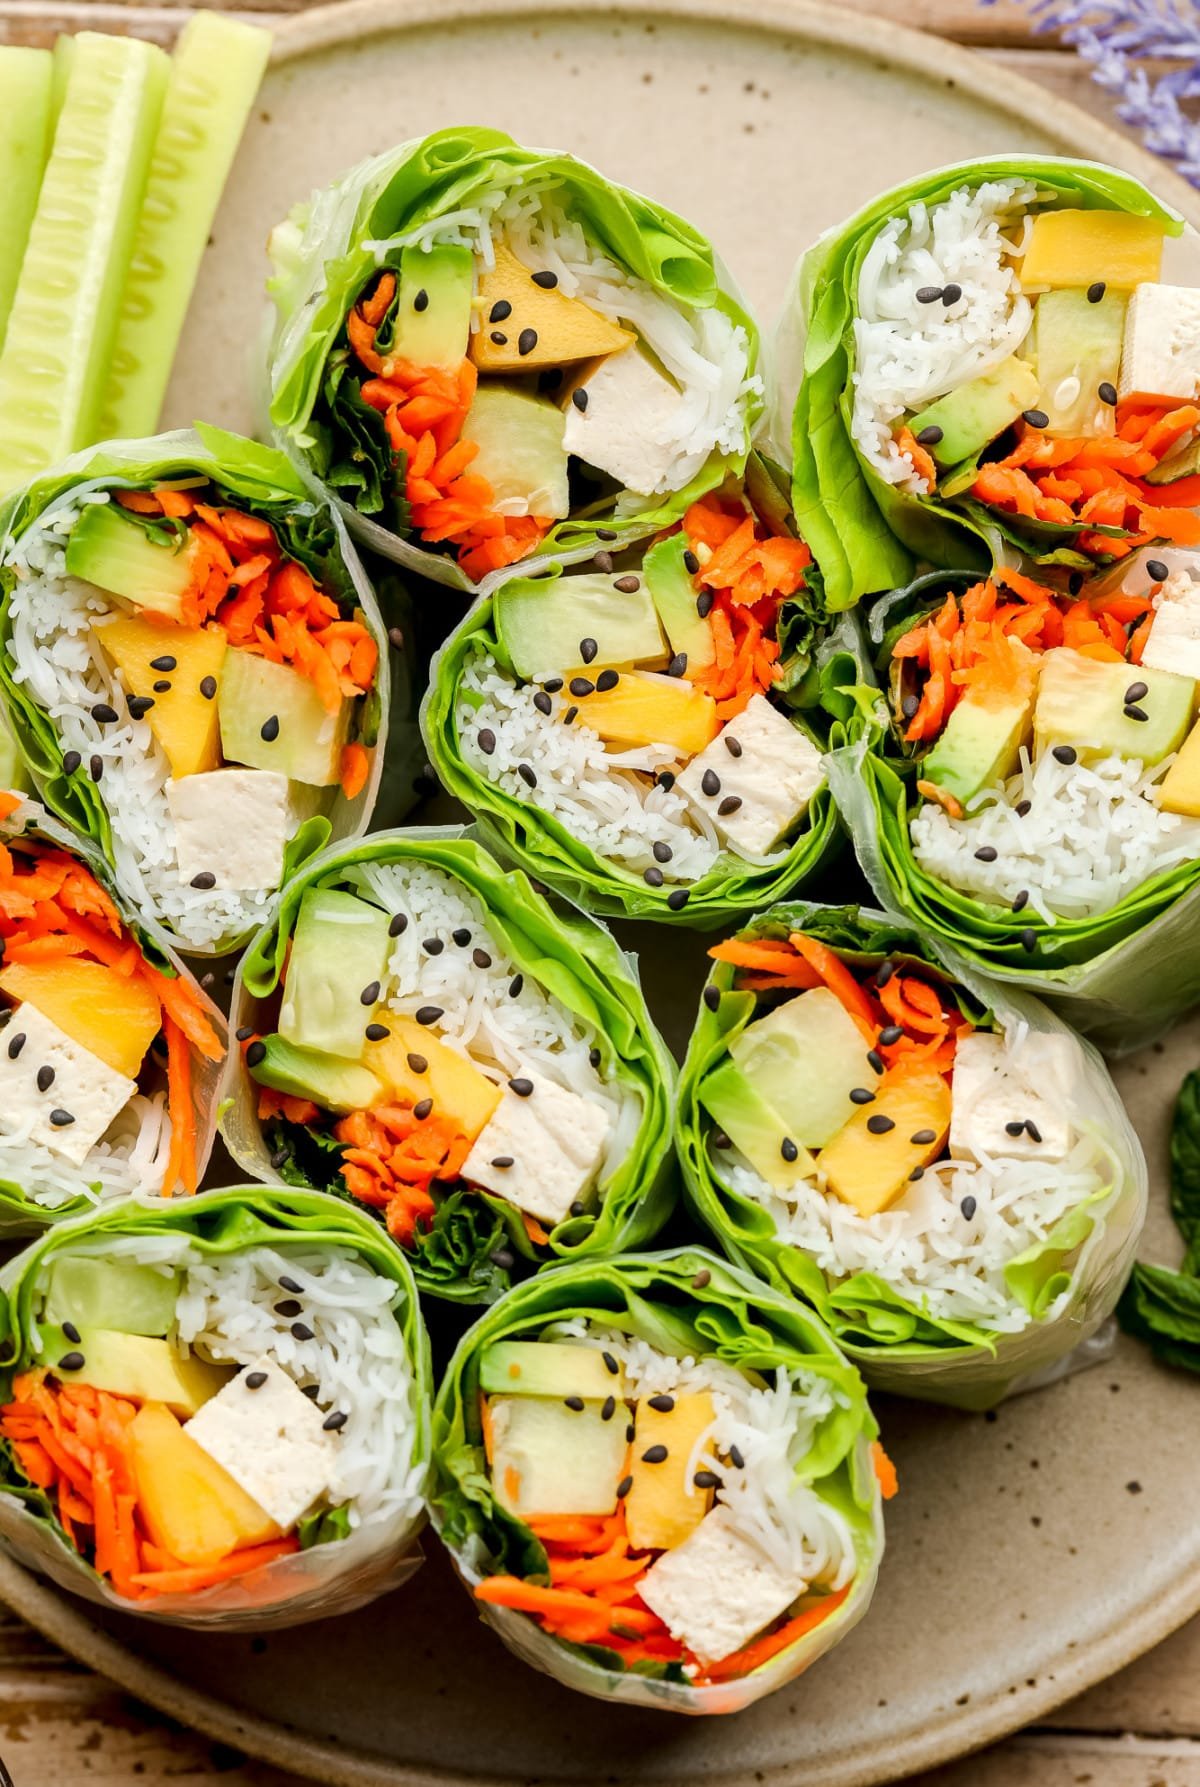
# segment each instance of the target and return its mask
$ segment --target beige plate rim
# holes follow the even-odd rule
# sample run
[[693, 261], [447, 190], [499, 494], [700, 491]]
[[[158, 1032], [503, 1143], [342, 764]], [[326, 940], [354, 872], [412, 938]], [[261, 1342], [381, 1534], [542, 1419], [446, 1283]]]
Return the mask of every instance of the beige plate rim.
[[[278, 22], [271, 61], [286, 62], [348, 41], [425, 27], [564, 12], [638, 18], [666, 17], [726, 22], [763, 35], [793, 36], [912, 71], [927, 81], [932, 74], [1018, 119], [1052, 123], [1083, 157], [1114, 162], [1137, 176], [1200, 228], [1200, 196], [1178, 176], [1119, 133], [1038, 85], [965, 49], [878, 17], [869, 17], [870, 48], [863, 48], [868, 17], [826, 0], [774, 0], [768, 17], [757, 0], [576, 0], [537, 0], [343, 0]], [[464, 1787], [469, 1780], [495, 1787], [525, 1787], [519, 1778], [411, 1768], [397, 1761], [312, 1738], [189, 1687], [130, 1650], [93, 1621], [82, 1603], [74, 1603], [10, 1560], [0, 1555], [0, 1599], [51, 1642], [165, 1714], [261, 1760], [339, 1787]], [[1087, 1649], [1060, 1659], [1052, 1678], [952, 1712], [941, 1724], [883, 1750], [877, 1745], [841, 1755], [834, 1775], [787, 1763], [756, 1778], [782, 1787], [802, 1776], [812, 1786], [861, 1787], [917, 1773], [991, 1743], [1066, 1702], [1147, 1651], [1200, 1611], [1199, 1567], [1179, 1580], [1171, 1594], [1090, 1639]], [[737, 1776], [726, 1776], [712, 1787], [740, 1787]]]

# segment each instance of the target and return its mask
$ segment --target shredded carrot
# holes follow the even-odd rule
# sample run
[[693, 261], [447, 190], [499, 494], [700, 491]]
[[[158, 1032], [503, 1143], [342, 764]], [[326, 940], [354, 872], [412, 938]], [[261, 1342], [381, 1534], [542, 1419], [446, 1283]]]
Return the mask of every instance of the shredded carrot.
[[472, 1144], [451, 1119], [433, 1113], [418, 1119], [411, 1105], [392, 1104], [350, 1113], [334, 1125], [333, 1136], [345, 1146], [340, 1171], [347, 1188], [358, 1201], [383, 1211], [387, 1228], [402, 1247], [411, 1248], [420, 1232], [429, 1228], [437, 1208], [431, 1188], [435, 1181], [452, 1181], [459, 1175]]
[[798, 932], [791, 934], [790, 940], [794, 947], [823, 982], [835, 995], [869, 1041], [874, 1044], [878, 1026], [872, 1001], [850, 971], [830, 949], [816, 938]]
[[193, 1593], [264, 1566], [278, 1558], [296, 1553], [301, 1548], [295, 1535], [235, 1551], [213, 1565], [134, 1572], [129, 1580], [144, 1596]]
[[0, 819], [4, 819], [10, 816], [20, 804], [21, 798], [18, 794], [5, 790], [0, 790]]
[[879, 1483], [881, 1496], [886, 1501], [893, 1499], [899, 1490], [899, 1482], [895, 1466], [880, 1442], [876, 1439], [871, 1446], [872, 1465]]
[[369, 775], [370, 759], [367, 750], [361, 743], [353, 742], [344, 747], [341, 760], [340, 779], [343, 792], [348, 800], [355, 800], [366, 784]]

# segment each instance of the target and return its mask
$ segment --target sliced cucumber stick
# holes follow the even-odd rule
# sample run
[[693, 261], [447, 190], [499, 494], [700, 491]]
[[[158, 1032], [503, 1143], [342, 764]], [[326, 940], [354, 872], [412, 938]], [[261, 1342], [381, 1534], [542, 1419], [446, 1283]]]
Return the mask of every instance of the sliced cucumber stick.
[[0, 359], [0, 494], [7, 491], [96, 438], [110, 357], [169, 71], [169, 60], [159, 48], [134, 39], [81, 32], [64, 64], [66, 79], [50, 157], [44, 175]]
[[102, 436], [140, 436], [154, 432], [197, 274], [220, 198], [267, 62], [271, 40], [269, 32], [213, 13], [198, 13], [185, 25], [175, 52], [114, 349], [101, 424]]
[[0, 340], [2, 344], [50, 146], [52, 121], [54, 59], [50, 51], [4, 45], [0, 50], [0, 193], [4, 194], [0, 209]]

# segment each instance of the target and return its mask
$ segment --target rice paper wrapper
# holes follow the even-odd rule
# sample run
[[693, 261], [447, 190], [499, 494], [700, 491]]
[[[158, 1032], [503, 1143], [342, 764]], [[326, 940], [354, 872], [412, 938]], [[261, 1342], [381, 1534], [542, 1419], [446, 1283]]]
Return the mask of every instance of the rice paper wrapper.
[[797, 1642], [743, 1678], [705, 1686], [623, 1670], [586, 1649], [562, 1642], [517, 1611], [478, 1602], [478, 1612], [516, 1656], [566, 1686], [612, 1703], [694, 1715], [742, 1711], [802, 1674], [858, 1624], [870, 1605], [884, 1548], [883, 1506], [870, 1452], [878, 1431], [856, 1369], [846, 1361], [818, 1317], [701, 1248], [689, 1248], [558, 1267], [515, 1289], [478, 1320], [460, 1342], [441, 1383], [434, 1411], [434, 1474], [430, 1515], [466, 1589], [472, 1592], [483, 1576], [505, 1571], [534, 1576], [545, 1569], [545, 1554], [527, 1526], [496, 1503], [487, 1474], [477, 1413], [479, 1356], [485, 1346], [501, 1338], [538, 1331], [551, 1321], [580, 1316], [623, 1328], [675, 1356], [707, 1351], [753, 1371], [804, 1366], [837, 1386], [841, 1405], [818, 1430], [797, 1475], [837, 1508], [853, 1531], [858, 1567], [845, 1601]]
[[[26, 835], [63, 850], [82, 862], [113, 900], [136, 945], [151, 965], [188, 983], [195, 1001], [208, 1019], [224, 1048], [228, 1046], [228, 1021], [162, 937], [146, 927], [115, 884], [110, 867], [94, 843], [69, 831], [34, 799], [26, 796], [0, 823], [0, 845]], [[14, 1238], [39, 1233], [47, 1224], [77, 1217], [97, 1207], [97, 1195], [87, 1188], [79, 1168], [81, 1181], [78, 1195], [52, 1209], [35, 1202], [22, 1185], [0, 1178], [0, 1238]], [[217, 1102], [225, 1061], [209, 1059], [188, 1041], [193, 1116], [196, 1139], [196, 1181], [201, 1183], [210, 1159], [217, 1132]], [[161, 1195], [171, 1196], [174, 1188], [166, 1187]]]
[[[361, 289], [401, 239], [427, 239], [439, 220], [474, 206], [495, 190], [560, 185], [590, 240], [664, 298], [689, 309], [717, 308], [747, 332], [750, 374], [754, 376], [760, 352], [758, 328], [708, 240], [684, 219], [567, 154], [522, 147], [501, 131], [483, 127], [454, 127], [400, 145], [347, 170], [338, 180], [300, 205], [271, 234], [269, 249], [276, 273], [269, 285], [277, 315], [267, 357], [270, 426], [305, 481], [330, 499], [325, 481], [330, 450], [325, 423], [314, 420], [330, 355]], [[744, 465], [763, 400], [753, 395], [747, 409], [745, 438], [736, 453], [715, 453], [681, 491], [641, 498], [630, 493], [615, 511], [558, 522], [535, 553], [520, 561], [522, 574], [534, 574], [550, 562], [571, 563], [589, 558], [602, 543], [616, 552], [677, 521], [692, 502]], [[461, 590], [491, 589], [509, 573], [501, 570], [474, 584], [453, 558], [403, 538], [340, 498], [333, 498], [344, 519], [364, 545], [434, 582]]]
[[[512, 796], [477, 773], [464, 758], [458, 718], [459, 688], [466, 663], [479, 646], [498, 652], [493, 595], [482, 595], [433, 659], [420, 717], [426, 748], [443, 786], [467, 808], [481, 837], [502, 860], [516, 864], [589, 912], [608, 918], [637, 918], [699, 930], [715, 929], [737, 914], [752, 911], [809, 883], [842, 852], [845, 840], [836, 806], [827, 785], [816, 790], [796, 839], [764, 864], [741, 859], [728, 850], [702, 879], [649, 888], [640, 871], [621, 869], [575, 836], [558, 816]], [[804, 705], [790, 716], [823, 745], [837, 748], [861, 727], [864, 712], [858, 637], [844, 619], [811, 639]], [[677, 885], [690, 893], [686, 906], [673, 911], [666, 899]]]
[[[320, 1543], [193, 1595], [161, 1595], [139, 1602], [120, 1596], [68, 1543], [38, 1492], [17, 1493], [15, 1466], [6, 1458], [0, 1461], [0, 1543], [17, 1562], [92, 1603], [127, 1615], [208, 1632], [256, 1632], [277, 1630], [349, 1613], [405, 1583], [424, 1561], [418, 1539], [426, 1518], [424, 1506], [354, 1530], [344, 1539]], [[406, 1263], [366, 1218], [321, 1196], [299, 1192], [272, 1193], [256, 1185], [203, 1193], [198, 1199], [150, 1211], [128, 1202], [56, 1229], [13, 1258], [0, 1274], [0, 1319], [5, 1329], [0, 1356], [5, 1392], [24, 1358], [34, 1270], [58, 1248], [79, 1237], [184, 1232], [201, 1239], [213, 1255], [261, 1245], [281, 1246], [290, 1233], [306, 1246], [353, 1248], [377, 1273], [396, 1282], [394, 1315], [403, 1332], [413, 1370], [414, 1463], [427, 1466], [430, 1458], [432, 1379], [428, 1338], [420, 1313], [416, 1290]]]
[[[493, 1302], [507, 1288], [511, 1270], [490, 1257], [501, 1246], [515, 1257], [518, 1271], [527, 1272], [544, 1262], [606, 1256], [650, 1242], [666, 1221], [676, 1202], [678, 1177], [671, 1147], [671, 1111], [677, 1068], [645, 1005], [635, 958], [623, 952], [605, 927], [561, 901], [549, 902], [520, 871], [502, 868], [469, 830], [448, 825], [377, 833], [353, 847], [328, 850], [290, 883], [272, 919], [253, 940], [238, 968], [232, 995], [230, 1029], [254, 1031], [280, 984], [292, 932], [305, 890], [320, 883], [344, 884], [355, 892], [354, 866], [372, 862], [433, 869], [460, 883], [483, 907], [490, 930], [520, 970], [595, 1030], [605, 1072], [641, 1099], [641, 1115], [626, 1151], [602, 1182], [599, 1210], [557, 1224], [544, 1248], [533, 1245], [515, 1206], [480, 1189], [467, 1194], [472, 1215], [460, 1206], [410, 1262], [421, 1293], [465, 1303]], [[244, 1048], [229, 1052], [220, 1095], [220, 1129], [225, 1145], [242, 1170], [269, 1185], [283, 1186], [294, 1167], [274, 1165], [258, 1114], [258, 1087], [245, 1065]], [[349, 1198], [334, 1175], [326, 1189]], [[399, 1250], [380, 1228], [381, 1245]]]
[[1043, 1241], [1012, 1260], [1005, 1272], [1014, 1305], [1028, 1312], [1030, 1323], [1018, 1333], [994, 1333], [966, 1320], [935, 1317], [873, 1273], [861, 1272], [832, 1285], [813, 1260], [781, 1238], [767, 1209], [726, 1187], [714, 1171], [707, 1141], [714, 1126], [697, 1099], [704, 1074], [727, 1054], [729, 1037], [754, 1013], [753, 994], [733, 991], [734, 970], [716, 963], [708, 983], [722, 994], [716, 1012], [701, 1004], [680, 1079], [675, 1138], [690, 1208], [733, 1258], [774, 1287], [813, 1306], [873, 1389], [977, 1411], [1096, 1362], [1112, 1348], [1106, 1324], [1128, 1276], [1148, 1206], [1148, 1173], [1141, 1146], [1100, 1055], [1038, 1000], [984, 979], [948, 959], [898, 913], [795, 903], [769, 909], [741, 934], [782, 936], [801, 929], [854, 956], [907, 960], [967, 995], [968, 1008], [1004, 1033], [1019, 1024], [1027, 1027], [1026, 1047], [1036, 1065], [1038, 1038], [1068, 1037], [1075, 1055], [1073, 1126], [1098, 1142], [1104, 1167], [1101, 1188], [1054, 1223]]
[[843, 223], [825, 232], [804, 254], [793, 273], [775, 344], [775, 389], [770, 429], [780, 452], [792, 463], [792, 498], [798, 525], [823, 569], [830, 611], [846, 610], [864, 596], [908, 583], [916, 563], [981, 570], [1016, 557], [1002, 516], [978, 506], [970, 514], [934, 497], [905, 492], [883, 480], [859, 451], [851, 433], [858, 283], [863, 260], [882, 227], [918, 202], [933, 206], [949, 198], [958, 188], [991, 180], [1024, 179], [1067, 207], [1111, 209], [1160, 220], [1169, 236], [1182, 233], [1184, 221], [1133, 177], [1096, 163], [1030, 154], [965, 161], [921, 175], [877, 197]]
[[[361, 706], [357, 738], [369, 747], [370, 769], [362, 790], [351, 801], [339, 786], [325, 791], [325, 809], [302, 821], [285, 853], [284, 882], [331, 839], [355, 838], [369, 827], [383, 773], [392, 705], [388, 633], [373, 589], [340, 516], [304, 485], [281, 453], [225, 431], [199, 423], [195, 428], [135, 441], [111, 442], [79, 453], [9, 497], [0, 508], [0, 553], [7, 550], [51, 505], [87, 488], [143, 488], [191, 473], [214, 479], [233, 504], [240, 500], [260, 510], [282, 505], [313, 521], [327, 513], [333, 530], [336, 555], [343, 562], [357, 606], [380, 651], [374, 687]], [[112, 825], [100, 791], [83, 765], [72, 774], [64, 768], [64, 749], [54, 720], [13, 678], [9, 654], [11, 573], [0, 570], [0, 702], [33, 785], [52, 813], [96, 846], [113, 863]], [[187, 946], [154, 911], [141, 911], [141, 923], [162, 942], [198, 956], [222, 955], [242, 946], [253, 927], [224, 935], [207, 945]]]

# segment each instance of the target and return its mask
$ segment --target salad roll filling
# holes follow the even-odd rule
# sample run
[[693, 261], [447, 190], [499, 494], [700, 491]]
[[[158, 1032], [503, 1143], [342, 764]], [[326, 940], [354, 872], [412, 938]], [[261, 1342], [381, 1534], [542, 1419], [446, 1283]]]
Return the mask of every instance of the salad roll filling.
[[213, 1129], [206, 1108], [203, 1066], [224, 1060], [223, 1022], [191, 980], [162, 955], [150, 956], [86, 861], [38, 832], [29, 804], [0, 792], [0, 1169], [0, 1179], [43, 1212], [58, 1210], [78, 1199], [101, 1202], [132, 1194], [146, 1197], [195, 1192]]
[[113, 476], [70, 485], [6, 543], [0, 567], [8, 586], [3, 647], [6, 679], [34, 723], [53, 727], [57, 756], [55, 781], [94, 816], [121, 883], [139, 909], [163, 925], [187, 950], [220, 950], [263, 919], [297, 854], [328, 835], [333, 803], [355, 803], [373, 780], [380, 660], [376, 623], [363, 612], [330, 519], [307, 502], [252, 503], [208, 476], [183, 474], [135, 488]]
[[195, 1595], [250, 1576], [259, 1601], [271, 1599], [272, 1566], [312, 1546], [336, 1545], [361, 1531], [419, 1514], [423, 1469], [414, 1459], [417, 1385], [395, 1305], [398, 1285], [375, 1271], [349, 1246], [311, 1245], [301, 1233], [284, 1243], [213, 1253], [182, 1234], [147, 1233], [75, 1238], [40, 1262], [30, 1292], [24, 1352], [0, 1416], [0, 1434], [26, 1503], [56, 1518], [62, 1539], [126, 1600], [138, 1603]]

